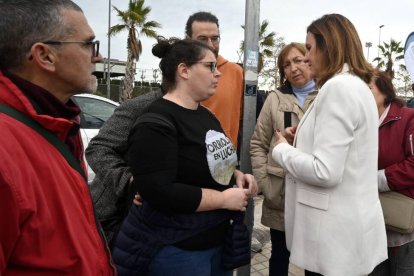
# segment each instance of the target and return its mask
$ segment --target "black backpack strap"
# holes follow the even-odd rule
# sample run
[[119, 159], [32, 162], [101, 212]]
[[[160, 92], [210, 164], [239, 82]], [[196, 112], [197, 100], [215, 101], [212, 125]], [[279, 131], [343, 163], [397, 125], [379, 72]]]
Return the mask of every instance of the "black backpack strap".
[[169, 119], [162, 115], [157, 113], [149, 112], [147, 113], [145, 113], [138, 117], [134, 125], [134, 127], [142, 123], [154, 123], [165, 126], [175, 131], [176, 131], [176, 129], [174, 125]]
[[284, 112], [284, 127], [285, 129], [292, 126], [292, 122], [291, 118], [292, 116], [292, 112]]
[[[139, 124], [146, 123], [153, 123], [164, 126], [170, 129], [175, 133], [176, 133], [176, 128], [174, 124], [166, 117], [160, 114], [151, 112], [147, 112], [145, 113], [144, 113], [136, 119], [133, 129], [139, 125]], [[133, 202], [134, 197], [135, 195], [138, 191], [137, 185], [133, 185], [135, 184], [129, 186], [129, 188], [127, 192], [127, 198], [126, 202], [127, 202], [124, 216], [126, 216], [129, 209]], [[132, 130], [129, 134], [131, 135]]]
[[86, 182], [87, 178], [85, 174], [79, 161], [73, 155], [66, 144], [61, 141], [58, 137], [48, 130], [46, 129], [29, 116], [9, 106], [0, 103], [0, 112], [5, 114], [21, 122], [31, 128], [37, 132], [42, 136], [51, 144], [57, 149], [66, 160], [69, 165], [79, 173], [83, 177]]

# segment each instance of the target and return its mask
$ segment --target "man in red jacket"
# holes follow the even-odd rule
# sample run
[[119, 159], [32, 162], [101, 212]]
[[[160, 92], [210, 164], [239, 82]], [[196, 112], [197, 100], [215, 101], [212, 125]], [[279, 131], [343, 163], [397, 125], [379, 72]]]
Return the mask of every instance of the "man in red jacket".
[[[0, 275], [114, 275], [115, 273], [106, 244], [94, 215], [93, 207], [84, 173], [83, 148], [79, 132], [79, 108], [69, 99], [73, 95], [80, 92], [91, 92], [95, 90], [96, 80], [92, 73], [95, 69], [95, 63], [103, 59], [99, 54], [99, 42], [94, 40], [94, 33], [80, 8], [70, 0], [1, 0], [0, 8], [0, 160]], [[48, 133], [66, 150], [58, 150], [57, 146], [49, 142], [41, 131]]]

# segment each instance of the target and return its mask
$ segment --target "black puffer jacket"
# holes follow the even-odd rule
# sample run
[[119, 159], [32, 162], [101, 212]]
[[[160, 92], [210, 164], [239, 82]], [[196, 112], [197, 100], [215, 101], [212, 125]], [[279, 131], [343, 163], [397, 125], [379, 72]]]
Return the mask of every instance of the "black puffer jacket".
[[147, 275], [150, 262], [157, 252], [165, 245], [172, 245], [184, 240], [227, 220], [233, 220], [226, 237], [223, 253], [222, 264], [224, 268], [230, 270], [250, 263], [250, 247], [249, 234], [247, 228], [243, 223], [244, 213], [225, 210], [220, 210], [201, 212], [190, 214], [171, 215], [158, 211], [145, 202], [141, 207], [133, 206], [123, 224], [117, 237], [113, 251], [113, 258], [120, 276], [137, 275]]

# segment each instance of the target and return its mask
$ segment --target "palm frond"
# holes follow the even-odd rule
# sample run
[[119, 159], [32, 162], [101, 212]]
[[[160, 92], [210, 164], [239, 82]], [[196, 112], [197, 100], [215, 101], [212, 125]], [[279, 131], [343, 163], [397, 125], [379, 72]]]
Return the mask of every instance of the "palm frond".
[[155, 21], [147, 21], [149, 22], [145, 22], [142, 26], [143, 29], [150, 29], [159, 28], [163, 26], [159, 23]]
[[131, 24], [138, 25], [142, 22], [145, 22], [146, 17], [142, 14], [135, 12], [131, 12], [128, 14], [128, 18], [131, 23]]
[[245, 49], [244, 45], [244, 41], [243, 39], [240, 43], [239, 49], [242, 51], [244, 51], [244, 47]]
[[125, 23], [129, 22], [128, 21], [128, 13], [126, 11], [122, 11], [117, 8], [118, 7], [113, 6], [113, 8], [117, 13], [118, 17], [120, 17], [122, 22]]
[[397, 57], [396, 55], [395, 60], [399, 60], [404, 59], [404, 54], [398, 56]]
[[110, 28], [109, 33], [110, 36], [113, 36], [121, 32], [129, 29], [129, 26], [124, 24], [117, 24], [119, 25], [115, 25]]
[[158, 33], [154, 30], [150, 29], [141, 29], [141, 32], [139, 33], [143, 34], [148, 37], [152, 38], [156, 38], [158, 37]]
[[263, 53], [266, 57], [271, 57], [273, 55], [273, 51], [269, 50], [270, 49], [265, 49], [264, 48]]

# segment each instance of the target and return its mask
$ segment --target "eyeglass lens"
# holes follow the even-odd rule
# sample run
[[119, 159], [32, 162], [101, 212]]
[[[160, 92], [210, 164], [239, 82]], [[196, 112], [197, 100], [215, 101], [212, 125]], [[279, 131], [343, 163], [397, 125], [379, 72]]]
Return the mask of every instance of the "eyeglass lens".
[[99, 55], [99, 51], [100, 41], [97, 40], [97, 41], [92, 42], [93, 46], [93, 55], [94, 57], [98, 57]]

